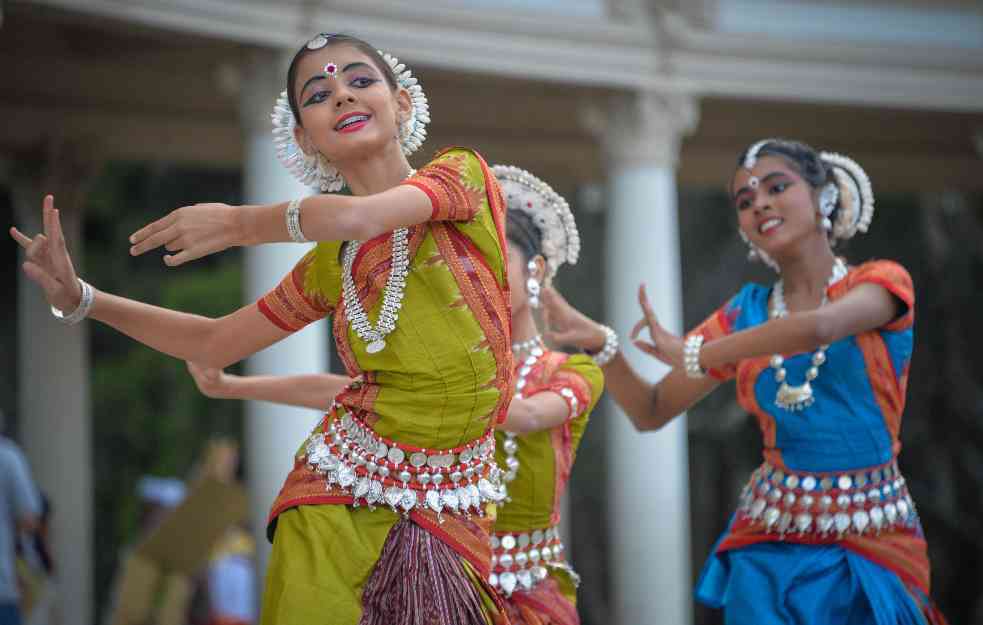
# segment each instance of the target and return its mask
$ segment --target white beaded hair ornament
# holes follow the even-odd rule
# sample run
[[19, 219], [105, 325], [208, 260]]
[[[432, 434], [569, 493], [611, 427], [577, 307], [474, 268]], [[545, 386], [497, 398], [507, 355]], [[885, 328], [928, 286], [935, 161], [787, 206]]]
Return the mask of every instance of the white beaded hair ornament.
[[[346, 182], [335, 167], [328, 162], [319, 152], [311, 155], [305, 154], [295, 140], [294, 131], [296, 122], [289, 103], [288, 93], [285, 89], [277, 99], [271, 115], [273, 127], [273, 139], [279, 161], [299, 180], [305, 185], [319, 188], [323, 192], [336, 192], [344, 188]], [[400, 125], [399, 138], [403, 153], [408, 156], [420, 148], [426, 138], [426, 126], [430, 121], [429, 105], [423, 89], [418, 80], [405, 65], [392, 55], [378, 51], [388, 65], [398, 85], [406, 90], [411, 98], [412, 106], [408, 118]], [[320, 50], [330, 42], [326, 35], [317, 35], [304, 46], [309, 50]], [[325, 66], [325, 74], [335, 75], [329, 68], [337, 69], [336, 64], [330, 63]]]
[[492, 170], [500, 185], [508, 210], [517, 210], [529, 215], [542, 233], [541, 249], [547, 265], [545, 284], [550, 284], [560, 266], [565, 263], [576, 264], [579, 257], [581, 242], [574, 216], [567, 201], [546, 183], [532, 174], [520, 168], [508, 165], [494, 165]]
[[831, 235], [834, 240], [848, 240], [858, 233], [867, 233], [875, 211], [874, 196], [870, 179], [860, 165], [850, 158], [840, 154], [823, 151], [820, 155], [822, 162], [832, 171], [839, 194], [839, 210], [832, 228]]

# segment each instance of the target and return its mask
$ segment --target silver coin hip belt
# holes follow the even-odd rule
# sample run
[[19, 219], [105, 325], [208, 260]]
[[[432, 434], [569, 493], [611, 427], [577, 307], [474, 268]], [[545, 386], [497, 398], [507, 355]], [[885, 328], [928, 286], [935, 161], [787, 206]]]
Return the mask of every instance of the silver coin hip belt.
[[485, 503], [502, 501], [504, 494], [499, 470], [494, 461], [495, 446], [494, 431], [489, 430], [479, 438], [456, 448], [443, 450], [425, 449], [399, 443], [380, 436], [362, 420], [336, 405], [329, 412], [324, 430], [315, 432], [306, 442], [306, 462], [312, 470], [325, 476], [327, 490], [340, 489], [353, 497], [353, 505], [384, 505], [406, 515], [415, 509], [430, 509], [439, 515], [445, 511], [468, 515], [473, 512], [483, 516]]
[[527, 591], [531, 590], [550, 575], [547, 567], [564, 569], [572, 576], [575, 582], [579, 582], [579, 578], [565, 561], [564, 554], [565, 548], [560, 540], [557, 526], [522, 533], [497, 532], [491, 537], [492, 557], [492, 572], [489, 579], [490, 585], [509, 596], [517, 589]]
[[857, 471], [815, 474], [779, 470], [766, 462], [754, 472], [742, 493], [736, 521], [761, 525], [766, 532], [778, 534], [782, 539], [786, 535], [801, 535], [825, 538], [852, 535], [871, 535], [897, 528], [912, 528], [918, 524], [916, 509], [895, 460], [885, 465]]

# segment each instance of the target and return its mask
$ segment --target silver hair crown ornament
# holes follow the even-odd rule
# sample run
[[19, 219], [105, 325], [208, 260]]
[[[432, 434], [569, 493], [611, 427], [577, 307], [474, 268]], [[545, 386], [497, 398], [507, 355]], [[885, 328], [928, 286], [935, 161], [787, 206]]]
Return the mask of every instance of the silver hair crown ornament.
[[547, 265], [546, 284], [549, 284], [561, 265], [568, 263], [572, 265], [577, 263], [581, 247], [580, 237], [574, 216], [567, 201], [546, 183], [529, 172], [517, 167], [508, 165], [494, 165], [492, 170], [501, 187], [508, 210], [516, 210], [528, 214], [539, 228], [543, 238], [541, 248]]
[[[294, 132], [296, 121], [289, 104], [288, 94], [285, 89], [277, 99], [271, 115], [273, 139], [278, 159], [302, 184], [319, 188], [323, 192], [336, 192], [344, 188], [346, 182], [337, 169], [319, 153], [307, 156], [296, 142]], [[399, 138], [403, 153], [408, 156], [418, 150], [426, 139], [426, 126], [431, 120], [427, 98], [418, 80], [405, 65], [392, 55], [380, 51], [379, 53], [387, 63], [398, 85], [408, 92], [412, 104], [410, 114], [400, 127]], [[326, 36], [319, 35], [305, 44], [308, 50], [318, 50], [330, 43]], [[325, 67], [325, 74], [334, 75], [329, 68], [338, 69], [334, 63], [328, 63]]]

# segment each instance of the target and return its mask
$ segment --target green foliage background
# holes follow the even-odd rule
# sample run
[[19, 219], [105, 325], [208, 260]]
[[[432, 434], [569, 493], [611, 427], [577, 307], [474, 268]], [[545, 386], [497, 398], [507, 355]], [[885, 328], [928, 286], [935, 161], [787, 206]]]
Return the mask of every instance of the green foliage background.
[[[182, 362], [153, 351], [100, 324], [90, 325], [92, 354], [92, 397], [96, 495], [95, 551], [95, 582], [98, 606], [105, 606], [120, 549], [134, 539], [140, 506], [135, 491], [138, 479], [145, 474], [186, 477], [207, 441], [214, 436], [227, 436], [242, 441], [242, 403], [210, 400], [198, 393]], [[214, 317], [229, 313], [242, 304], [242, 274], [239, 254], [233, 251], [173, 269], [162, 264], [160, 252], [137, 258], [128, 255], [127, 236], [141, 226], [182, 205], [200, 201], [239, 202], [240, 180], [238, 171], [194, 170], [116, 162], [105, 169], [86, 200], [84, 275], [101, 289], [164, 307]]]

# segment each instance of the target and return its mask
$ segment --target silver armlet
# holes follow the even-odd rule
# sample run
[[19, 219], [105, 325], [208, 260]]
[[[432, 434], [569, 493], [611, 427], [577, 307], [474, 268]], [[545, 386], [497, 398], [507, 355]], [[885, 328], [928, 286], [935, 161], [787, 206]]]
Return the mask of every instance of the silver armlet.
[[302, 198], [289, 201], [285, 215], [287, 231], [292, 241], [296, 243], [306, 243], [310, 242], [303, 234], [300, 223], [300, 205]]

